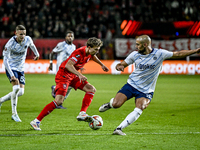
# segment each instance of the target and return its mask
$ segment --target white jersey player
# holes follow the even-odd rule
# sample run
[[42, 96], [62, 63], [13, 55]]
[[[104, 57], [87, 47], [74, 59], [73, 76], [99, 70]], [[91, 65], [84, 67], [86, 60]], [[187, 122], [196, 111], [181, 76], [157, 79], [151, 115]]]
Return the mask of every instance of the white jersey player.
[[121, 131], [123, 129], [132, 123], [137, 120], [142, 113], [145, 108], [149, 105], [153, 95], [158, 77], [161, 70], [162, 64], [163, 61], [168, 58], [178, 58], [185, 57], [191, 55], [195, 53], [200, 53], [200, 49], [190, 50], [183, 50], [176, 52], [170, 52], [166, 50], [154, 48], [151, 47], [151, 38], [147, 35], [141, 35], [136, 40], [136, 47], [138, 50], [131, 53], [125, 60], [120, 63], [116, 65], [116, 70], [120, 71], [124, 71], [124, 68], [131, 64], [135, 63], [135, 69], [128, 79], [126, 84], [119, 90], [115, 97], [111, 99], [108, 103], [102, 105], [99, 109], [100, 112], [103, 112], [111, 108], [118, 108], [122, 106], [126, 101], [134, 97], [135, 97], [135, 105], [136, 107], [133, 112], [131, 112], [119, 126], [114, 130], [113, 134], [118, 135], [127, 135]]
[[[77, 47], [73, 44], [74, 36], [74, 32], [72, 31], [68, 31], [66, 34], [65, 41], [61, 42], [59, 42], [55, 48], [54, 48], [50, 54], [50, 63], [49, 70], [53, 70], [53, 55], [56, 54], [57, 54], [57, 59], [56, 70], [56, 74], [59, 69], [59, 65], [60, 66], [62, 62], [66, 60], [76, 48]], [[52, 90], [51, 94], [55, 99], [55, 92], [54, 94], [55, 86], [54, 84], [51, 88]], [[67, 98], [72, 88], [70, 87], [69, 86], [68, 91], [66, 94], [65, 99]], [[61, 105], [56, 108], [60, 109], [67, 109]]]
[[124, 60], [127, 64], [128, 65], [135, 63], [135, 71], [130, 75], [128, 80], [127, 83], [131, 85], [133, 87], [144, 93], [148, 94], [149, 93], [154, 92], [156, 84], [157, 79], [160, 72], [162, 68], [162, 61], [166, 59], [172, 57], [173, 53], [166, 50], [154, 48], [152, 48], [152, 50], [150, 54], [146, 55], [141, 54], [136, 51], [133, 52]]
[[22, 25], [18, 25], [16, 28], [16, 35], [14, 36], [7, 42], [3, 51], [3, 62], [5, 66], [6, 70], [6, 74], [10, 81], [13, 87], [13, 91], [4, 96], [0, 98], [0, 108], [2, 104], [2, 103], [6, 101], [11, 99], [12, 113], [12, 119], [17, 122], [21, 122], [21, 120], [18, 115], [17, 112], [17, 106], [18, 96], [22, 96], [24, 94], [25, 82], [24, 69], [26, 56], [28, 47], [30, 47], [32, 51], [33, 51], [35, 55], [34, 60], [40, 59], [39, 58], [39, 54], [30, 36], [26, 36], [26, 28]]

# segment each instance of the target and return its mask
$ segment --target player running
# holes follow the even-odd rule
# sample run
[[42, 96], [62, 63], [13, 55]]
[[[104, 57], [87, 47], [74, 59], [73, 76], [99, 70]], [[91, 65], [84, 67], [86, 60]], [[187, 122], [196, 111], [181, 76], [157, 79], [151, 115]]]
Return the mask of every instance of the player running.
[[[59, 42], [55, 48], [54, 48], [50, 54], [50, 61], [49, 70], [53, 70], [53, 55], [56, 54], [57, 54], [57, 58], [56, 71], [57, 74], [59, 67], [63, 61], [67, 59], [76, 48], [77, 47], [73, 44], [74, 36], [74, 32], [72, 31], [68, 31], [66, 34], [65, 41], [61, 42]], [[55, 98], [55, 86], [54, 84], [51, 88], [52, 90], [51, 95], [52, 93], [53, 98]], [[68, 87], [68, 90], [65, 96], [64, 100], [68, 97], [70, 92], [72, 88], [73, 87]], [[61, 105], [56, 108], [60, 109], [67, 109]]]
[[111, 99], [108, 103], [102, 105], [99, 109], [100, 112], [103, 112], [111, 108], [118, 108], [122, 106], [126, 101], [134, 97], [135, 97], [135, 105], [136, 107], [114, 131], [113, 134], [116, 135], [127, 135], [121, 131], [126, 127], [131, 124], [139, 118], [143, 111], [150, 103], [153, 96], [158, 76], [161, 70], [163, 60], [170, 58], [179, 58], [188, 56], [200, 52], [200, 48], [193, 50], [183, 50], [176, 52], [170, 52], [166, 50], [162, 49], [152, 48], [151, 45], [151, 41], [150, 37], [146, 35], [141, 35], [136, 40], [136, 47], [138, 50], [131, 53], [125, 60], [120, 63], [116, 65], [116, 70], [120, 71], [124, 71], [127, 66], [135, 63], [135, 69], [129, 77], [126, 84], [119, 90], [115, 97]]
[[89, 38], [86, 44], [87, 46], [82, 47], [74, 51], [67, 60], [64, 61], [60, 66], [55, 78], [56, 86], [55, 91], [56, 95], [55, 100], [50, 103], [46, 105], [37, 117], [37, 118], [30, 122], [30, 125], [36, 130], [41, 130], [40, 127], [40, 123], [45, 116], [49, 114], [58, 106], [62, 104], [64, 100], [64, 96], [65, 96], [69, 86], [73, 87], [75, 90], [79, 89], [85, 92], [85, 95], [82, 102], [82, 106], [79, 115], [77, 116], [77, 120], [79, 121], [83, 121], [90, 122], [92, 118], [86, 114], [86, 112], [93, 98], [96, 91], [95, 87], [88, 82], [86, 77], [79, 72], [78, 70], [81, 68], [91, 59], [100, 65], [105, 72], [109, 71], [109, 69], [100, 61], [96, 55], [99, 51], [101, 46], [103, 44], [101, 40], [94, 37], [93, 38]]
[[13, 87], [13, 91], [4, 96], [0, 98], [0, 108], [2, 104], [2, 103], [6, 101], [11, 99], [12, 113], [12, 119], [17, 122], [21, 122], [21, 120], [18, 115], [17, 111], [17, 107], [18, 97], [23, 95], [24, 94], [25, 82], [24, 68], [25, 64], [25, 60], [27, 52], [28, 47], [30, 47], [32, 51], [33, 51], [35, 55], [34, 60], [38, 60], [39, 58], [39, 54], [30, 36], [26, 36], [26, 28], [22, 25], [18, 25], [16, 28], [16, 35], [14, 36], [7, 42], [3, 51], [3, 57], [4, 55], [3, 61], [6, 70], [6, 74], [11, 83]]

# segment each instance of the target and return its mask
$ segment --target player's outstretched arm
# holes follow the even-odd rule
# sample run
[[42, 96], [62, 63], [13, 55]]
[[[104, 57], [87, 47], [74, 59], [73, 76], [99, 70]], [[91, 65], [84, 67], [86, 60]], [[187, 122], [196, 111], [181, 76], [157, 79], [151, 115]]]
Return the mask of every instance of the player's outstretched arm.
[[104, 71], [108, 72], [109, 70], [98, 58], [95, 54], [92, 59], [94, 60], [92, 61], [94, 61], [100, 65]]
[[116, 70], [118, 71], [122, 71], [123, 73], [124, 69], [125, 68], [129, 65], [124, 61], [122, 61], [122, 62], [116, 65]]
[[173, 52], [173, 54], [172, 58], [182, 58], [196, 53], [200, 53], [200, 48], [192, 50], [183, 50], [175, 52]]

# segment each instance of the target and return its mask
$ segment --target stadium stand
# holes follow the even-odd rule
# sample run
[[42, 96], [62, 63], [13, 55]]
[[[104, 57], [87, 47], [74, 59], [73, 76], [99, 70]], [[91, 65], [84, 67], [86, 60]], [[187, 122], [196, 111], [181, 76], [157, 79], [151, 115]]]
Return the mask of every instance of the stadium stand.
[[112, 37], [118, 37], [122, 35], [118, 26], [121, 24], [122, 20], [133, 20], [145, 22], [162, 22], [185, 21], [195, 21], [200, 20], [200, 12], [196, 10], [200, 7], [200, 0], [191, 1], [187, 0], [117, 0], [45, 0], [0, 0], [0, 37], [4, 38], [12, 36], [14, 31], [14, 27], [18, 24], [24, 24], [27, 28], [27, 34], [35, 38], [63, 38], [66, 30], [71, 30], [75, 31], [76, 38], [86, 38], [94, 36], [101, 38], [105, 38], [111, 34], [112, 34]]

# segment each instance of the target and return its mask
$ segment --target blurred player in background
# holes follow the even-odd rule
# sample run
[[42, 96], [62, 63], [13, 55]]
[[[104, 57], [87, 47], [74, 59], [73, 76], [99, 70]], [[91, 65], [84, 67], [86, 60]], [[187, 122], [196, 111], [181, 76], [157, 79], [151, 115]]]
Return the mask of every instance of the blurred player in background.
[[111, 108], [118, 108], [122, 106], [126, 101], [134, 97], [135, 97], [135, 105], [136, 107], [114, 131], [113, 134], [116, 135], [127, 135], [121, 131], [126, 127], [131, 124], [139, 118], [143, 111], [150, 103], [153, 96], [157, 80], [162, 67], [162, 63], [165, 59], [172, 58], [180, 58], [188, 56], [200, 52], [200, 48], [193, 50], [183, 50], [176, 52], [171, 52], [163, 49], [151, 48], [151, 41], [150, 37], [146, 35], [141, 35], [136, 40], [136, 47], [138, 51], [132, 52], [125, 60], [120, 63], [116, 65], [116, 70], [120, 71], [124, 71], [127, 66], [135, 63], [135, 69], [129, 77], [126, 84], [119, 90], [115, 97], [111, 99], [108, 103], [102, 105], [99, 109], [100, 112], [103, 112]]
[[[55, 48], [54, 48], [50, 54], [50, 61], [49, 70], [53, 70], [53, 55], [56, 54], [57, 54], [57, 60], [56, 69], [56, 73], [57, 73], [62, 62], [66, 60], [76, 48], [77, 47], [73, 44], [74, 36], [74, 32], [72, 31], [68, 31], [66, 34], [65, 41], [61, 42], [59, 42]], [[55, 86], [54, 84], [51, 88], [52, 90], [51, 95], [52, 93], [53, 98], [55, 98]], [[72, 88], [73, 87], [69, 87], [64, 99], [64, 100], [68, 97], [70, 92]], [[67, 109], [61, 105], [56, 108], [60, 109]]]
[[5, 66], [6, 70], [6, 74], [12, 85], [13, 91], [4, 96], [0, 98], [0, 108], [2, 104], [2, 103], [6, 101], [11, 99], [12, 113], [12, 119], [17, 122], [21, 122], [21, 120], [18, 115], [17, 111], [17, 107], [18, 97], [24, 95], [25, 81], [24, 69], [26, 56], [28, 47], [30, 47], [32, 51], [33, 51], [35, 55], [34, 60], [38, 60], [39, 58], [39, 54], [30, 36], [26, 36], [26, 28], [22, 25], [18, 25], [16, 28], [16, 35], [14, 36], [7, 42], [3, 51], [3, 62]]
[[86, 114], [86, 112], [93, 98], [96, 91], [95, 87], [88, 82], [87, 83], [87, 78], [78, 71], [81, 68], [91, 59], [100, 65], [105, 72], [109, 71], [109, 69], [100, 61], [96, 55], [99, 51], [103, 43], [100, 39], [94, 37], [88, 39], [86, 46], [84, 46], [76, 50], [70, 55], [68, 59], [63, 62], [60, 66], [55, 78], [56, 86], [55, 91], [56, 95], [55, 100], [45, 106], [43, 110], [40, 113], [37, 118], [30, 122], [30, 125], [36, 130], [41, 130], [40, 127], [40, 123], [45, 116], [52, 112], [55, 108], [63, 103], [64, 99], [65, 96], [69, 86], [73, 87], [75, 90], [79, 89], [85, 92], [85, 95], [82, 102], [82, 106], [79, 115], [77, 116], [77, 120], [79, 121], [83, 121], [90, 122], [92, 118]]

